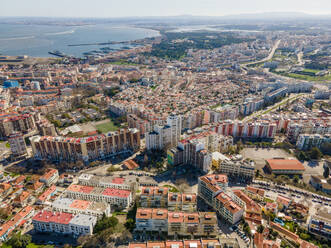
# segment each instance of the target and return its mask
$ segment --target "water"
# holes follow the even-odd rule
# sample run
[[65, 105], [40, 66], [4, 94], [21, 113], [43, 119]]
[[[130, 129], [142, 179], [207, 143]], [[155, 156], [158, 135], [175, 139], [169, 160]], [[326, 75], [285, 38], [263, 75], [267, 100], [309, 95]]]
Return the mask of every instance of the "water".
[[97, 46], [99, 45], [69, 47], [68, 44], [95, 43], [114, 41], [126, 41], [151, 37], [158, 36], [160, 32], [147, 29], [124, 26], [116, 26], [112, 24], [101, 24], [81, 26], [65, 26], [43, 25], [31, 25], [9, 24], [0, 24], [0, 54], [13, 56], [22, 55], [27, 55], [37, 57], [47, 57], [52, 56], [47, 53], [50, 51], [58, 50], [68, 55], [81, 56], [85, 52], [94, 50], [98, 50], [102, 47], [119, 48], [124, 45], [107, 45]]

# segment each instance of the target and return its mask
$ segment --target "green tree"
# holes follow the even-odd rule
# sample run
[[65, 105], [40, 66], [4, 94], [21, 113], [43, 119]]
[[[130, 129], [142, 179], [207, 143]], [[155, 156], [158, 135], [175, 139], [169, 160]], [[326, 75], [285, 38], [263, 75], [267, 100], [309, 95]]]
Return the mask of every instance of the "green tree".
[[300, 179], [298, 175], [296, 175], [293, 177], [293, 181], [296, 185], [298, 183]]
[[26, 248], [29, 243], [31, 243], [31, 236], [27, 234], [23, 235], [19, 234], [21, 233], [15, 233], [17, 234], [13, 234], [11, 238], [6, 242], [7, 245], [12, 247], [13, 248]]
[[257, 229], [258, 234], [259, 233], [263, 233], [264, 229], [265, 228], [261, 225], [259, 225]]
[[105, 213], [102, 218], [99, 220], [97, 222], [94, 228], [93, 232], [96, 233], [100, 233], [104, 230], [110, 228], [114, 228], [118, 223], [118, 219], [115, 217], [114, 216], [110, 217], [106, 217]]
[[132, 219], [130, 218], [129, 217], [124, 225], [126, 228], [128, 230], [132, 232], [135, 227], [135, 221]]
[[310, 151], [310, 153], [309, 151], [310, 157], [311, 159], [315, 159], [317, 160], [321, 158], [323, 154], [321, 152], [317, 147], [313, 147]]

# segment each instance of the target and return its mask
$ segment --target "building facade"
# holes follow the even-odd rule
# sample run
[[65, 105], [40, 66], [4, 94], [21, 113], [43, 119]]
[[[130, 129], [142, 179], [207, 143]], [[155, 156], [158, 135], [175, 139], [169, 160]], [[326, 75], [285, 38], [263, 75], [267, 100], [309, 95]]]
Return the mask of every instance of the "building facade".
[[115, 132], [82, 138], [81, 138], [42, 136], [35, 136], [30, 138], [34, 157], [37, 159], [46, 159], [58, 161], [74, 161], [81, 160], [86, 162], [95, 160], [99, 160], [119, 154], [127, 152], [134, 152], [140, 149], [140, 135], [138, 129], [122, 129]]

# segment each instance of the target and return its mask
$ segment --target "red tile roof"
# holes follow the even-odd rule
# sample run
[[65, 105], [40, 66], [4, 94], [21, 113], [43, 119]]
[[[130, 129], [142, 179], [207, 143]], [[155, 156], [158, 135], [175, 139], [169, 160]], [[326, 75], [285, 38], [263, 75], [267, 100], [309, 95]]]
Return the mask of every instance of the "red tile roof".
[[272, 171], [273, 170], [302, 170], [304, 171], [305, 169], [302, 163], [295, 159], [268, 159], [270, 160], [266, 160]]

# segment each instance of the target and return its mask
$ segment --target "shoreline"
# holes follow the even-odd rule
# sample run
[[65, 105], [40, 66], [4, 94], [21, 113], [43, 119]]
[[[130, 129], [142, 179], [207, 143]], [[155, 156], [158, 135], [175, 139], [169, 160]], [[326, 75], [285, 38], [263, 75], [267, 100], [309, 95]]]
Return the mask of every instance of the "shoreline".
[[[119, 41], [97, 41], [89, 43], [71, 44], [67, 44], [64, 46], [68, 47], [91, 46], [99, 46], [132, 44], [143, 45], [146, 40], [162, 36], [160, 30], [152, 28], [147, 28], [138, 26], [134, 24], [130, 25], [123, 24], [125, 25], [117, 25], [111, 28], [130, 28], [143, 30], [156, 32], [156, 34], [139, 39], [135, 39]], [[54, 50], [49, 50], [45, 56], [32, 56], [28, 54], [23, 53], [15, 55], [6, 54], [4, 51], [0, 51], [0, 57], [10, 57], [11, 59], [15, 59], [15, 57], [20, 57], [27, 56], [31, 59], [57, 59], [60, 57], [54, 56], [47, 56], [48, 52], [52, 52]], [[41, 24], [23, 23], [6, 23], [0, 22], [0, 24], [5, 25], [32, 25], [55, 26], [61, 26], [59, 25], [49, 24], [39, 23]], [[97, 23], [95, 24], [73, 25], [77, 27], [81, 26], [102, 25], [111, 25], [113, 24], [101, 23]], [[21, 63], [24, 61], [15, 61], [14, 63]], [[5, 61], [0, 61], [1, 64], [6, 63]], [[68, 25], [60, 25], [64, 27], [68, 27]], [[79, 57], [83, 57], [82, 53]], [[117, 49], [120, 50], [122, 49]]]

